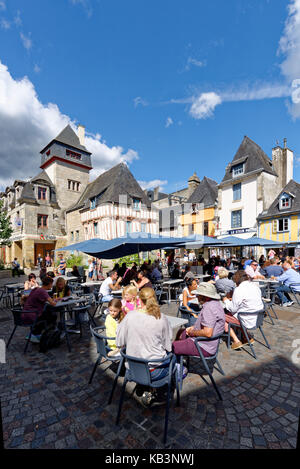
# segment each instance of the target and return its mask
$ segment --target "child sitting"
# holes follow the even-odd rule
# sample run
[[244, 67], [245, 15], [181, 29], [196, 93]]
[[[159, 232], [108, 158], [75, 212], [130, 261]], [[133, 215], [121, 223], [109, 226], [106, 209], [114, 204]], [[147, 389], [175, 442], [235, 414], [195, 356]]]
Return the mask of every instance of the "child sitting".
[[[122, 310], [122, 302], [118, 299], [113, 299], [109, 302], [108, 309], [108, 313], [106, 317], [105, 323], [106, 331], [106, 336], [109, 337], [115, 338], [118, 324], [121, 322], [124, 317], [124, 314]], [[108, 352], [107, 356], [115, 356], [120, 355], [120, 352], [116, 345], [115, 339], [107, 340], [107, 344], [112, 350]]]
[[137, 298], [138, 291], [136, 287], [132, 285], [128, 285], [128, 286], [124, 288], [122, 296], [123, 297], [122, 304], [124, 314], [125, 316], [128, 312], [136, 310], [140, 307], [140, 303], [139, 298]]

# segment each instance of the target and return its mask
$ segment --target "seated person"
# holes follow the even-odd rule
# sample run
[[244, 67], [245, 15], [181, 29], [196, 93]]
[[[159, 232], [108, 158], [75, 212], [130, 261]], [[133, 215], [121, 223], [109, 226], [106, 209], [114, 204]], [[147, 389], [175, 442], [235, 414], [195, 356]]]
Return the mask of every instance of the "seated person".
[[24, 284], [24, 290], [30, 290], [39, 287], [39, 284], [36, 279], [36, 275], [34, 273], [30, 273], [32, 274], [29, 274], [28, 279]]
[[293, 269], [288, 261], [285, 261], [282, 266], [284, 273], [276, 277], [271, 277], [282, 283], [283, 281], [283, 284], [276, 287], [278, 297], [279, 297], [281, 302], [283, 306], [291, 306], [294, 302], [287, 298], [288, 293], [291, 292], [291, 286], [296, 292], [300, 292], [300, 274]]
[[140, 290], [143, 288], [152, 288], [152, 284], [148, 277], [146, 275], [145, 270], [144, 272], [141, 268], [137, 273], [137, 278], [138, 278], [137, 282], [134, 280], [131, 281], [131, 285], [132, 284], [137, 287], [139, 291]]
[[[145, 359], [149, 361], [149, 369], [152, 381], [155, 381], [164, 378], [168, 374], [169, 363], [163, 363], [167, 354], [172, 348], [172, 328], [166, 316], [160, 312], [160, 308], [156, 300], [155, 291], [151, 288], [143, 288], [140, 292], [141, 311], [133, 311], [126, 315], [117, 328], [116, 344], [118, 348], [126, 347], [126, 354], [135, 357]], [[159, 390], [149, 392], [145, 391], [139, 386], [136, 391], [140, 395], [143, 391], [142, 403], [146, 406], [150, 406], [154, 403], [164, 402], [164, 397]], [[155, 362], [151, 364], [151, 359], [157, 359], [162, 362]]]
[[171, 274], [171, 279], [179, 279], [180, 277], [180, 271], [178, 263], [175, 263]]
[[[122, 320], [124, 318], [124, 314], [122, 310], [122, 304], [121, 300], [117, 299], [112, 299], [108, 305], [108, 313], [105, 320], [106, 336], [108, 337], [115, 338], [118, 325]], [[120, 355], [119, 348], [117, 348], [115, 339], [113, 340], [107, 340], [107, 344], [112, 350], [106, 354], [109, 356], [113, 356]]]
[[215, 282], [215, 285], [218, 293], [226, 293], [231, 291], [235, 289], [235, 284], [232, 279], [231, 281], [228, 277], [229, 273], [227, 269], [221, 266], [218, 270], [218, 278]]
[[197, 288], [198, 285], [196, 279], [190, 278], [189, 277], [186, 281], [186, 286], [183, 290], [181, 297], [181, 306], [183, 306], [187, 308], [187, 309], [192, 315], [195, 319], [198, 318], [198, 314], [194, 313], [200, 311], [200, 307], [197, 296], [193, 293]]
[[63, 298], [71, 295], [71, 291], [70, 288], [67, 283], [62, 277], [58, 277], [58, 278], [54, 287], [53, 285], [53, 287], [50, 295], [55, 297], [56, 294], [57, 298]]
[[41, 333], [45, 326], [45, 321], [47, 325], [56, 323], [56, 316], [53, 312], [48, 310], [45, 307], [47, 303], [53, 306], [57, 305], [56, 304], [57, 300], [54, 300], [49, 296], [48, 291], [52, 287], [53, 281], [50, 277], [44, 277], [42, 283], [42, 287], [38, 287], [32, 290], [29, 295], [25, 299], [25, 303], [23, 309], [24, 312], [22, 313], [21, 317], [25, 324], [32, 324], [35, 320], [38, 314], [38, 320], [32, 332], [31, 341], [34, 342], [39, 342]]
[[99, 293], [103, 295], [102, 300], [104, 302], [109, 301], [113, 299], [111, 292], [120, 289], [120, 284], [122, 280], [122, 276], [118, 278], [118, 274], [116, 270], [112, 270], [108, 275], [108, 276], [101, 285]]
[[[173, 342], [173, 350], [176, 355], [192, 355], [199, 356], [197, 348], [192, 337], [210, 337], [224, 333], [225, 317], [224, 310], [220, 302], [220, 297], [214, 285], [206, 282], [207, 283], [200, 283], [196, 290], [191, 292], [197, 296], [199, 303], [203, 305], [202, 308], [194, 325], [188, 328], [181, 334], [180, 339]], [[214, 355], [217, 349], [218, 340], [211, 341], [205, 342], [199, 344], [204, 356], [208, 357]]]
[[263, 270], [265, 271], [267, 279], [268, 278], [270, 278], [274, 276], [276, 277], [281, 275], [284, 271], [281, 265], [279, 264], [281, 264], [280, 260], [276, 257], [274, 257], [267, 261], [265, 261], [269, 263], [269, 265], [264, 265]]
[[194, 273], [191, 270], [191, 266], [189, 265], [188, 264], [185, 268], [185, 270], [183, 276], [183, 280], [185, 281], [189, 278], [190, 278], [194, 279], [195, 277]]
[[265, 279], [265, 277], [264, 276], [260, 274], [260, 269], [257, 261], [253, 260], [250, 261], [252, 262], [245, 267], [245, 271], [248, 276], [251, 280], [256, 279]]
[[159, 264], [156, 260], [153, 265], [153, 267], [152, 271], [150, 275], [151, 280], [155, 282], [155, 281], [163, 279], [162, 278], [162, 274], [160, 270], [159, 269]]
[[[239, 270], [234, 274], [233, 279], [237, 286], [234, 290], [232, 296], [229, 292], [223, 299], [224, 304], [227, 311], [225, 315], [226, 324], [225, 327], [225, 331], [228, 332], [228, 323], [236, 324], [240, 324], [237, 315], [240, 312], [255, 312], [264, 310], [264, 303], [263, 305], [261, 290], [257, 283], [252, 282], [245, 271]], [[248, 343], [242, 331], [243, 342], [240, 342], [231, 328], [231, 336], [234, 342], [232, 345], [232, 349], [237, 349]], [[256, 326], [257, 317], [255, 315], [251, 316], [243, 316], [243, 323], [246, 328], [251, 328]], [[250, 338], [250, 343], [254, 342], [254, 339], [248, 334]]]
[[71, 272], [72, 276], [78, 277], [82, 277], [81, 276], [79, 272], [78, 267], [74, 265], [72, 270]]
[[125, 286], [129, 285], [132, 280], [136, 280], [137, 278], [137, 269], [136, 265], [133, 265], [131, 269], [127, 268], [124, 275], [123, 274], [122, 282], [121, 282], [123, 286]]
[[137, 296], [138, 292], [137, 288], [133, 285], [129, 285], [124, 288], [122, 295], [122, 305], [123, 313], [126, 314], [131, 311], [136, 310], [139, 308], [140, 304], [139, 299]]

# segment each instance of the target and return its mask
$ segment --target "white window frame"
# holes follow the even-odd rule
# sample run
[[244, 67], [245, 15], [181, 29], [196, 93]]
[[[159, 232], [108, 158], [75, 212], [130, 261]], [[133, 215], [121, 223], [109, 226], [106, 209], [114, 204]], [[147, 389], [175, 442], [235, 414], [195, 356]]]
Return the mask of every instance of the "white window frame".
[[[244, 164], [242, 163], [235, 165], [232, 167], [232, 177], [234, 178], [239, 176], [243, 174], [244, 174]], [[236, 166], [241, 166], [241, 167], [238, 171], [237, 173], [235, 169]]]
[[[276, 232], [281, 233], [285, 232], [289, 232], [290, 230], [290, 219], [285, 217], [286, 218], [280, 218], [276, 220], [277, 222]], [[282, 221], [283, 221], [283, 228], [281, 231], [279, 228], [279, 222]]]
[[[282, 197], [280, 200], [279, 208], [282, 210], [291, 208], [291, 198], [289, 197]], [[283, 205], [283, 201], [287, 201], [290, 203], [287, 205]]]

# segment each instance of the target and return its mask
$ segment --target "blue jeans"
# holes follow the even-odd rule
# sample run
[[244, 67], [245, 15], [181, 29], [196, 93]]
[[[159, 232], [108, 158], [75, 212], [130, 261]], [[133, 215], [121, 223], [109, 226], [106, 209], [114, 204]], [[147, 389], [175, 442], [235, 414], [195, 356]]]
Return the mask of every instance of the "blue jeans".
[[105, 295], [107, 296], [103, 296], [102, 301], [103, 302], [108, 302], [112, 300], [113, 298], [113, 296], [111, 295]]
[[281, 303], [285, 303], [289, 301], [284, 292], [289, 293], [291, 293], [291, 290], [289, 286], [285, 285], [279, 285], [281, 286], [277, 287], [277, 294], [281, 302]]
[[[170, 362], [168, 359], [167, 363], [163, 364], [162, 364], [154, 369], [151, 373], [150, 371], [151, 380], [153, 381], [156, 381], [162, 379], [167, 376], [169, 371], [169, 366]], [[175, 361], [175, 357], [174, 356], [170, 359], [173, 361]]]

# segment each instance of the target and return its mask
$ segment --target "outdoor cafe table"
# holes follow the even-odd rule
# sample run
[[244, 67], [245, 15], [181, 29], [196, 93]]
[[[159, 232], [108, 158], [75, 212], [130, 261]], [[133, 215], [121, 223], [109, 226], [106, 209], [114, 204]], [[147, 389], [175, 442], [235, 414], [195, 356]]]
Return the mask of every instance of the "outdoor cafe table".
[[69, 281], [78, 280], [78, 277], [74, 276], [60, 275], [57, 276], [61, 278], [62, 278], [66, 281]]
[[188, 321], [187, 319], [179, 318], [180, 317], [166, 315], [167, 318], [172, 328], [173, 332], [173, 339], [174, 341], [177, 332], [180, 326], [181, 326], [188, 323]]
[[82, 283], [79, 285], [84, 288], [84, 292], [91, 293], [94, 291], [94, 287], [96, 286], [100, 286], [103, 282], [104, 281], [90, 281]]
[[273, 279], [268, 278], [266, 279], [253, 279], [253, 281], [259, 283], [260, 288], [264, 288], [266, 287], [267, 298], [270, 299], [270, 288], [272, 284], [274, 286], [279, 284], [279, 282], [278, 281]]
[[205, 278], [212, 277], [208, 274], [196, 274], [198, 275], [194, 275], [194, 278], [201, 280], [203, 280]]
[[182, 282], [183, 284], [183, 279], [172, 279], [163, 282], [163, 286], [167, 286], [168, 288], [168, 302], [170, 305], [171, 301], [171, 286], [179, 286]]
[[71, 346], [70, 344], [68, 334], [71, 332], [66, 328], [65, 315], [66, 311], [69, 306], [74, 306], [78, 304], [86, 301], [86, 297], [75, 297], [71, 296], [70, 300], [68, 297], [63, 298], [57, 302], [55, 306], [53, 306], [58, 312], [60, 315], [60, 319], [63, 327], [63, 331], [64, 331], [66, 335], [66, 339], [69, 352], [71, 352]]

